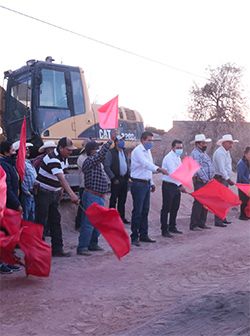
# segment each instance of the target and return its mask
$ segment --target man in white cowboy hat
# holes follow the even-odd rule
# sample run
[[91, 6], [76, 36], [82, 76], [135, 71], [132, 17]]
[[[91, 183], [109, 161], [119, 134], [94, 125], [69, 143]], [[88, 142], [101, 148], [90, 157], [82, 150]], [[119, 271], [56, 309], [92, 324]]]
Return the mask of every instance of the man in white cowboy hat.
[[32, 160], [32, 163], [36, 170], [38, 172], [41, 165], [44, 157], [48, 154], [50, 153], [57, 147], [54, 141], [50, 140], [46, 141], [45, 141], [43, 145], [38, 149], [38, 152], [41, 153], [41, 154], [37, 156], [37, 157]]
[[[231, 134], [226, 134], [222, 136], [222, 138], [217, 141], [217, 145], [220, 147], [214, 152], [213, 157], [213, 162], [215, 170], [215, 174], [214, 178], [219, 182], [226, 186], [230, 185], [234, 185], [234, 183], [231, 179], [232, 169], [232, 159], [230, 154], [230, 150], [233, 146], [234, 143], [238, 143], [240, 141], [233, 139], [233, 138]], [[232, 222], [227, 221], [226, 219], [223, 221], [215, 215], [215, 226], [224, 227], [226, 227], [225, 223], [226, 224], [230, 224]]]
[[[24, 178], [21, 185], [21, 193], [20, 197], [21, 203], [23, 210], [23, 217], [25, 220], [34, 221], [35, 217], [35, 203], [33, 193], [33, 188], [35, 180], [37, 175], [36, 171], [31, 162], [29, 159], [30, 155], [30, 151], [29, 148], [34, 146], [32, 145], [34, 144], [26, 142], [26, 152], [25, 167], [25, 171]], [[13, 143], [13, 147], [17, 152], [19, 149], [20, 145], [20, 141], [15, 141], [17, 142]]]
[[[194, 176], [193, 178], [194, 190], [198, 190], [202, 187], [213, 178], [214, 174], [214, 167], [212, 161], [206, 152], [207, 148], [207, 144], [211, 142], [211, 138], [206, 138], [204, 134], [197, 134], [191, 144], [196, 145], [191, 153], [191, 157], [199, 163], [200, 168]], [[194, 199], [191, 215], [190, 226], [190, 230], [195, 231], [201, 230], [198, 228], [205, 229], [210, 229], [210, 227], [206, 225], [207, 213], [207, 209], [205, 209], [201, 203]]]

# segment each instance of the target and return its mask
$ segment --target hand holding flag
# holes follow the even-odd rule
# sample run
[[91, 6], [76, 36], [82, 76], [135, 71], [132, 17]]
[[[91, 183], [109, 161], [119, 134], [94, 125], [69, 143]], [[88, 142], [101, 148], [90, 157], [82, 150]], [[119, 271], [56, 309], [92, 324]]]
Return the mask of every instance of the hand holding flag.
[[193, 175], [200, 169], [200, 165], [194, 160], [190, 157], [185, 157], [182, 162], [181, 166], [179, 167], [171, 174], [169, 176], [178, 181], [182, 183], [182, 184], [190, 189], [193, 187], [192, 180]]

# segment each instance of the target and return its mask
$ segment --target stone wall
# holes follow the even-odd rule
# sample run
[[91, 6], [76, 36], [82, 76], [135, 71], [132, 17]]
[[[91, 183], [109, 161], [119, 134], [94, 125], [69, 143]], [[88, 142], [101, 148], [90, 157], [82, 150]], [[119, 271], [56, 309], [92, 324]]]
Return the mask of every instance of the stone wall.
[[167, 132], [162, 136], [160, 141], [155, 141], [154, 148], [153, 146], [152, 152], [154, 159], [157, 164], [161, 164], [162, 160], [164, 156], [171, 148], [171, 142], [175, 139], [179, 139], [183, 141], [184, 147], [184, 151], [185, 155], [189, 155], [193, 147], [190, 143], [194, 138], [195, 134], [204, 133], [206, 137], [212, 139], [212, 143], [208, 145], [207, 153], [211, 156], [217, 147], [216, 143], [223, 135], [228, 133], [232, 134], [234, 139], [238, 139], [240, 143], [235, 144], [231, 152], [233, 163], [234, 169], [238, 161], [242, 156], [242, 154], [246, 146], [250, 146], [250, 123], [247, 122], [235, 123], [207, 122], [199, 121], [173, 121], [173, 127]]

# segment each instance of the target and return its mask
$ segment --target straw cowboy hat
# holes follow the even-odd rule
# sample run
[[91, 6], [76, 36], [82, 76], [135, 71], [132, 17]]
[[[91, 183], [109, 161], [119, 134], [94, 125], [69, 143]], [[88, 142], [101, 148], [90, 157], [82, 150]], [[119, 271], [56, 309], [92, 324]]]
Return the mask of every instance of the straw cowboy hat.
[[39, 153], [43, 153], [44, 152], [46, 148], [56, 148], [57, 146], [54, 141], [50, 140], [46, 141], [44, 143], [38, 150]]
[[[19, 150], [20, 144], [20, 140], [17, 141], [12, 144], [12, 146], [15, 151]], [[28, 142], [26, 142], [26, 148], [29, 147], [33, 147], [33, 144]]]
[[208, 142], [206, 143], [213, 141], [209, 138], [206, 138], [204, 134], [197, 134], [196, 136], [195, 134], [195, 139], [190, 142], [192, 144], [196, 143], [197, 142]]
[[217, 145], [219, 146], [223, 144], [222, 143], [227, 141], [235, 143], [238, 143], [239, 141], [240, 140], [233, 139], [232, 135], [230, 134], [225, 134], [227, 135], [223, 135], [222, 138], [217, 141]]

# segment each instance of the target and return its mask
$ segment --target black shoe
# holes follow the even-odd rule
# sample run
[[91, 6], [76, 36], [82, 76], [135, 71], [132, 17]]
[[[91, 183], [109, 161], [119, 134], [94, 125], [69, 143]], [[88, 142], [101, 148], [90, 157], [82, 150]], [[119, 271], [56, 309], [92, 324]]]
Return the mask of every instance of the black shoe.
[[248, 220], [249, 218], [244, 216], [240, 216], [239, 219], [242, 220]]
[[202, 230], [198, 227], [191, 227], [190, 230], [193, 231], [200, 231]]
[[212, 228], [206, 225], [202, 226], [199, 226], [199, 228], [204, 229], [210, 229]]
[[17, 272], [21, 270], [21, 267], [19, 266], [7, 264], [6, 266], [11, 270], [14, 272]]
[[216, 227], [227, 227], [227, 225], [223, 224], [215, 224]]
[[170, 238], [172, 238], [175, 237], [168, 232], [162, 232], [162, 236], [165, 237]]
[[137, 240], [132, 240], [131, 243], [133, 245], [139, 247], [140, 245], [139, 241]]
[[130, 220], [129, 222], [126, 218], [124, 220], [123, 218], [123, 223], [126, 224], [130, 224]]
[[178, 230], [177, 228], [172, 228], [174, 229], [169, 229], [169, 232], [178, 234], [182, 234], [183, 232]]
[[3, 264], [1, 264], [0, 267], [0, 274], [12, 274], [13, 272], [7, 265]]
[[224, 222], [222, 223], [227, 224], [231, 224], [233, 222], [229, 221], [227, 221], [226, 219], [222, 221]]
[[70, 252], [66, 252], [62, 250], [60, 251], [58, 251], [52, 252], [52, 256], [55, 257], [70, 257], [71, 255], [71, 253]]
[[140, 241], [143, 242], [150, 243], [154, 243], [157, 241], [152, 239], [148, 236], [144, 236], [146, 237], [140, 237]]
[[88, 249], [90, 251], [101, 251], [105, 250], [98, 245], [93, 245], [95, 246], [89, 246]]

